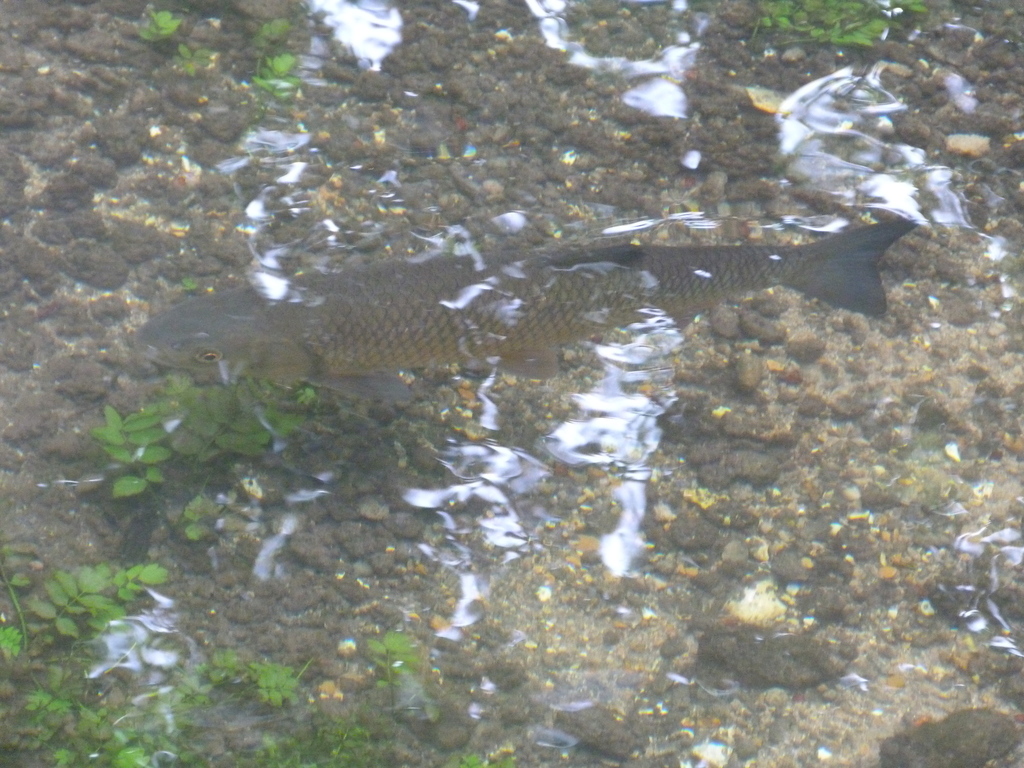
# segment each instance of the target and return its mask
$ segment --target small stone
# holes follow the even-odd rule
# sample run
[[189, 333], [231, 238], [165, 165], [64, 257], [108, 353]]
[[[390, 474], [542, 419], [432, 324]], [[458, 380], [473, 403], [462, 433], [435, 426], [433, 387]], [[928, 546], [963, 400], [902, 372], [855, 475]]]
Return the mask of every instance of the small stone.
[[786, 341], [786, 350], [790, 357], [801, 363], [810, 363], [819, 359], [826, 349], [826, 342], [818, 335], [808, 332], [796, 332]]
[[785, 94], [766, 88], [754, 86], [745, 88], [746, 92], [753, 106], [758, 110], [772, 114], [778, 113], [780, 107], [785, 98]]
[[737, 356], [734, 362], [737, 386], [743, 391], [748, 392], [756, 391], [762, 382], [765, 370], [763, 362], [758, 358], [750, 354], [743, 354]]
[[990, 150], [990, 138], [986, 136], [977, 134], [968, 134], [951, 134], [946, 137], [946, 149], [951, 152], [969, 157], [977, 158], [987, 154]]
[[730, 616], [744, 623], [759, 626], [769, 626], [786, 613], [786, 605], [779, 600], [776, 594], [775, 585], [769, 580], [765, 579], [747, 587], [739, 597], [727, 603], [724, 608]]
[[786, 63], [798, 63], [806, 59], [807, 55], [806, 51], [802, 47], [794, 46], [786, 49], [780, 56], [781, 60]]
[[373, 497], [361, 500], [357, 509], [359, 516], [366, 520], [377, 521], [382, 521], [388, 518], [390, 514], [390, 510], [387, 504], [377, 498]]
[[726, 339], [734, 339], [739, 337], [740, 333], [740, 326], [739, 315], [736, 310], [725, 305], [720, 305], [712, 310], [709, 317], [711, 327], [715, 334]]

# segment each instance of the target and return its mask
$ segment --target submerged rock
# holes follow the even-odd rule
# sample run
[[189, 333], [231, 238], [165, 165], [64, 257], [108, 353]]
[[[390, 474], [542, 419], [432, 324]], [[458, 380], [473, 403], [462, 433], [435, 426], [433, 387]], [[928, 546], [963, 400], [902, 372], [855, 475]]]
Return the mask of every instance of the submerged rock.
[[698, 663], [703, 670], [720, 673], [722, 678], [736, 681], [744, 685], [759, 688], [779, 687], [791, 689], [808, 688], [842, 675], [843, 666], [841, 660], [834, 656], [827, 644], [811, 636], [786, 634], [774, 635], [759, 631], [742, 630], [738, 631], [710, 631], [699, 640]]
[[980, 768], [990, 761], [1008, 754], [1020, 742], [1020, 730], [1012, 717], [989, 709], [967, 709], [955, 712], [941, 720], [922, 723], [884, 740], [880, 745], [879, 768]]
[[557, 727], [578, 738], [583, 745], [597, 752], [622, 760], [628, 759], [632, 754], [641, 748], [643, 742], [636, 727], [620, 717], [611, 710], [601, 706], [595, 706], [575, 711], [558, 711], [555, 715], [555, 723]]

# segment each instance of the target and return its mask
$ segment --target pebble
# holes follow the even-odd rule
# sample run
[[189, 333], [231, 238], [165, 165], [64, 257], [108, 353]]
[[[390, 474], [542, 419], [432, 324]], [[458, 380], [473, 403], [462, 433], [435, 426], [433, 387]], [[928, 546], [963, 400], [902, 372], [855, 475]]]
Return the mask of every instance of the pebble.
[[377, 498], [367, 498], [360, 501], [357, 509], [359, 516], [366, 520], [377, 521], [382, 521], [388, 518], [390, 514], [390, 510], [387, 504]]
[[946, 137], [946, 149], [951, 152], [969, 157], [980, 157], [986, 154], [990, 151], [990, 140], [987, 136], [976, 134], [968, 134], [951, 134]]

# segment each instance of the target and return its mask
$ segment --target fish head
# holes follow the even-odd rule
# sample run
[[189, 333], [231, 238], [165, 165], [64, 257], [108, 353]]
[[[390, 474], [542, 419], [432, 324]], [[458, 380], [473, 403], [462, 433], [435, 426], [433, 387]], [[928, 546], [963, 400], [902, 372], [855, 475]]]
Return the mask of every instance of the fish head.
[[292, 384], [308, 375], [311, 365], [310, 358], [297, 339], [282, 334], [263, 299], [251, 289], [240, 289], [191, 299], [155, 316], [137, 332], [136, 343], [148, 359], [159, 367], [188, 371], [198, 383], [228, 383], [248, 373], [283, 384]]

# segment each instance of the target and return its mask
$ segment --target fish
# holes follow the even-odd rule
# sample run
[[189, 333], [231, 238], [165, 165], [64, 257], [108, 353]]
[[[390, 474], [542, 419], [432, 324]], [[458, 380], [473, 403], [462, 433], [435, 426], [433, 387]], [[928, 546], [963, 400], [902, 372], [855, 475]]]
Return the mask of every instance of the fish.
[[355, 395], [400, 400], [408, 396], [396, 372], [460, 363], [471, 367], [497, 366], [530, 378], [543, 379], [558, 371], [558, 347], [649, 317], [653, 310], [665, 314], [681, 327], [720, 302], [772, 286], [787, 286], [832, 306], [878, 317], [886, 311], [886, 298], [878, 266], [885, 251], [917, 224], [902, 219], [853, 229], [802, 245], [667, 246], [624, 243], [527, 255], [514, 250], [474, 258], [448, 255], [417, 261], [384, 261], [340, 268], [334, 272], [311, 272], [290, 278], [287, 298], [271, 302], [253, 285], [191, 298], [150, 319], [138, 332], [137, 340], [150, 360], [163, 367], [186, 370], [199, 382], [229, 381], [244, 374], [288, 386], [301, 382], [327, 386]]

